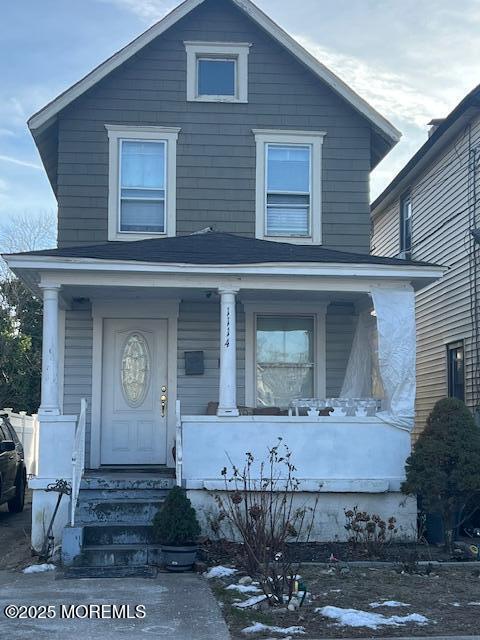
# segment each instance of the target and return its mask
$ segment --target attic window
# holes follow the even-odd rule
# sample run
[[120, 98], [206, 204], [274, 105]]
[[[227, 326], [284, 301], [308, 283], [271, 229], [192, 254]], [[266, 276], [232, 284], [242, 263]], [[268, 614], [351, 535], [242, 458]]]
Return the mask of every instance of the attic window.
[[185, 42], [187, 57], [187, 100], [203, 102], [237, 102], [244, 103], [248, 101], [248, 56], [250, 44], [246, 43], [225, 43]]

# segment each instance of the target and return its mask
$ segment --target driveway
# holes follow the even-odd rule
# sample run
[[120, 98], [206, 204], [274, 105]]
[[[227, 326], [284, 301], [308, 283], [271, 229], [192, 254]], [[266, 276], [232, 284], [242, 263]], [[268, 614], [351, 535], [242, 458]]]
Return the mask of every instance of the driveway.
[[[98, 579], [57, 579], [56, 572], [51, 572], [25, 575], [19, 572], [0, 571], [0, 637], [12, 640], [51, 640], [74, 638], [85, 640], [134, 640], [152, 638], [170, 640], [228, 640], [229, 634], [219, 608], [205, 579], [195, 574], [175, 574], [159, 573], [156, 578]], [[7, 619], [5, 609], [12, 615], [16, 615], [16, 609], [8, 609], [8, 605], [32, 607], [26, 610], [26, 615], [33, 616], [41, 614], [40, 605], [52, 605], [49, 615], [56, 616], [49, 619]], [[115, 611], [111, 606], [98, 607], [102, 605], [131, 605]], [[143, 605], [144, 609], [139, 609], [136, 605]]]
[[30, 541], [31, 523], [31, 492], [27, 490], [25, 505], [23, 512], [18, 514], [12, 514], [8, 512], [8, 508], [6, 504], [0, 506], [0, 569], [11, 569], [25, 566], [31, 563]]

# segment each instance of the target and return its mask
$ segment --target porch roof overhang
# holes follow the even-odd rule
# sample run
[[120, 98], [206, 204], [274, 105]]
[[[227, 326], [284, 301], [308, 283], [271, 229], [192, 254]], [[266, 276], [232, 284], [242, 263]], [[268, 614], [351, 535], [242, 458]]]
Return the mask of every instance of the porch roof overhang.
[[164, 287], [181, 289], [235, 287], [241, 289], [250, 289], [312, 291], [350, 291], [369, 292], [372, 286], [377, 286], [381, 283], [390, 286], [410, 284], [417, 291], [443, 276], [444, 268], [436, 266], [385, 265], [324, 263], [274, 263], [233, 265], [193, 265], [186, 263], [171, 264], [97, 260], [93, 259], [63, 259], [50, 257], [18, 256], [5, 256], [8, 265], [28, 286], [37, 291], [40, 285], [55, 284], [77, 286], [140, 287]]
[[242, 237], [231, 234], [211, 232], [178, 237], [127, 242], [110, 242], [98, 245], [63, 248], [7, 255], [3, 256], [10, 268], [32, 288], [45, 283], [85, 286], [91, 285], [100, 286], [194, 288], [232, 286], [244, 289], [336, 290], [369, 291], [372, 284], [378, 286], [379, 282], [411, 284], [417, 291], [442, 276], [445, 268], [433, 264], [331, 250], [320, 246], [297, 245]]

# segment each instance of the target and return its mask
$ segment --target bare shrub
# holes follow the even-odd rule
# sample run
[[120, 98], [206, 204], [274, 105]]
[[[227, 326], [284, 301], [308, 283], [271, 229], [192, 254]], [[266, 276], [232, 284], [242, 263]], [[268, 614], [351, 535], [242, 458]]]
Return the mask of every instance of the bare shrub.
[[215, 495], [221, 518], [228, 523], [241, 539], [242, 552], [238, 559], [241, 569], [259, 582], [270, 606], [282, 606], [292, 598], [300, 565], [292, 560], [290, 545], [299, 541], [308, 542], [311, 535], [318, 498], [312, 507], [297, 507], [295, 497], [300, 493], [300, 484], [295, 475], [296, 468], [292, 462], [292, 453], [280, 437], [278, 444], [268, 450], [268, 459], [256, 465], [253, 453], [246, 453], [246, 459], [242, 470], [231, 462], [231, 470], [223, 469], [222, 474], [225, 480], [225, 495]]
[[390, 543], [398, 531], [396, 527], [396, 518], [392, 516], [386, 521], [376, 514], [370, 514], [365, 511], [360, 511], [357, 505], [352, 509], [344, 509], [346, 521], [345, 528], [349, 535], [349, 542], [369, 556], [377, 556], [381, 555], [384, 545]]

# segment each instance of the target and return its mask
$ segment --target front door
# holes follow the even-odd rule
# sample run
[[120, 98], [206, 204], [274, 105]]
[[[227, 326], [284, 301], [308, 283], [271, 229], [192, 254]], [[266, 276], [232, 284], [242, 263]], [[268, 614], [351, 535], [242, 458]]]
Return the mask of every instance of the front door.
[[140, 319], [134, 320], [104, 319], [102, 379], [101, 465], [145, 465], [166, 463], [167, 411], [165, 400], [167, 396], [167, 319]]

